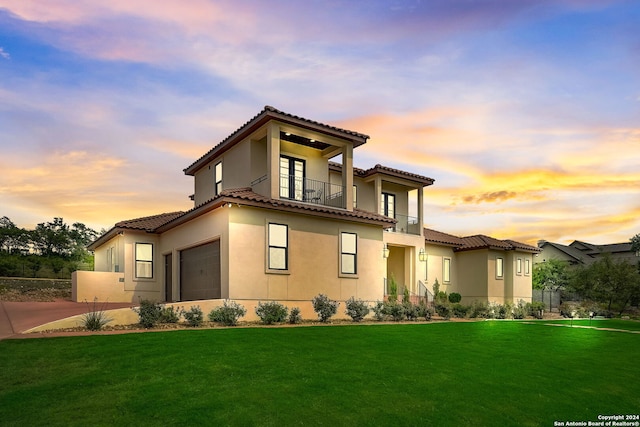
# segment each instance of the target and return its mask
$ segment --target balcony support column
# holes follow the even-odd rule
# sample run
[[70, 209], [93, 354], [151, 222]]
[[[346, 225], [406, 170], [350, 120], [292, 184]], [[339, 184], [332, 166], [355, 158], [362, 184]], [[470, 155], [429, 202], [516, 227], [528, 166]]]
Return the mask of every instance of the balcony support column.
[[270, 188], [269, 197], [273, 199], [278, 199], [280, 196], [280, 127], [272, 122], [267, 125], [267, 173]]
[[343, 165], [342, 170], [342, 185], [344, 189], [343, 199], [345, 204], [344, 208], [349, 211], [353, 211], [353, 147], [351, 144], [347, 144], [342, 147], [342, 161]]
[[423, 202], [424, 196], [424, 188], [419, 188], [417, 192], [418, 194], [417, 207], [419, 234], [421, 236], [423, 236], [424, 232], [424, 200]]

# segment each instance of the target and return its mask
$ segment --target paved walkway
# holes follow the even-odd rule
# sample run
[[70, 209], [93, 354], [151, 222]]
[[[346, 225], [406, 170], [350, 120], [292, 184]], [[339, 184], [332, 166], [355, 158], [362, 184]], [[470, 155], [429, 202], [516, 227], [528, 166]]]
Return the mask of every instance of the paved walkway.
[[[18, 302], [0, 301], [0, 340], [8, 338], [18, 338], [29, 337], [31, 334], [22, 335], [23, 332], [40, 325], [72, 316], [87, 313], [93, 306], [92, 302], [88, 307], [86, 303], [77, 303], [65, 300], [57, 300], [53, 302]], [[132, 303], [106, 303], [103, 310], [131, 307]], [[103, 303], [98, 303], [98, 308], [103, 308]]]

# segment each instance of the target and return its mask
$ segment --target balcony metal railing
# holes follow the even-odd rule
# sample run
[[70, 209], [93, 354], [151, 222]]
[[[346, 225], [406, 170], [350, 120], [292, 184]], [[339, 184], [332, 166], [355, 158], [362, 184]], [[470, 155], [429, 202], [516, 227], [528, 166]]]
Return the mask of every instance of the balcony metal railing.
[[387, 228], [387, 231], [391, 231], [408, 234], [420, 235], [420, 226], [418, 218], [404, 215], [396, 214], [395, 218], [397, 222], [394, 227]]
[[346, 204], [344, 186], [291, 175], [280, 175], [280, 198], [339, 208], [346, 208]]

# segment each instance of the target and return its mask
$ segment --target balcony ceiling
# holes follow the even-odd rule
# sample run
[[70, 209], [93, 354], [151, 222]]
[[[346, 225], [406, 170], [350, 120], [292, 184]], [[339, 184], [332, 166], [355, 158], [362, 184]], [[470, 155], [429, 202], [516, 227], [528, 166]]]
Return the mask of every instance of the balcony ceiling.
[[287, 133], [280, 131], [280, 139], [286, 141], [305, 146], [320, 150], [324, 150], [330, 147], [330, 145], [325, 143], [300, 136], [291, 133], [287, 135]]

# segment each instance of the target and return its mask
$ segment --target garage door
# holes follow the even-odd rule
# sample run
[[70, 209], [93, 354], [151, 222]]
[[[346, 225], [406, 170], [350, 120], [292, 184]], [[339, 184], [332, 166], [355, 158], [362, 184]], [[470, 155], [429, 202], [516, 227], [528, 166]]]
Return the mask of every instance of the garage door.
[[211, 243], [184, 250], [180, 252], [180, 300], [185, 301], [207, 299], [221, 299], [220, 251], [220, 241], [218, 240]]

